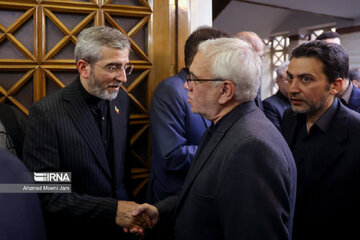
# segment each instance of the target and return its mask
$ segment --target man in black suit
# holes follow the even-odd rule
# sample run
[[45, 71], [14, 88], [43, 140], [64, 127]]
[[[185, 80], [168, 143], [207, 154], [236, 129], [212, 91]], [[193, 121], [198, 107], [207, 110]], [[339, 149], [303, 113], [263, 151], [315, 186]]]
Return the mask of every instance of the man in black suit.
[[[0, 195], [0, 239], [9, 239], [20, 240], [24, 239], [31, 240], [46, 240], [43, 217], [38, 196], [34, 193], [7, 193], [2, 192]], [[32, 182], [32, 178], [27, 169], [21, 161], [9, 152], [4, 150], [0, 150], [0, 184], [23, 184]]]
[[360, 115], [344, 106], [335, 96], [341, 90], [343, 79], [347, 77], [349, 60], [346, 51], [341, 45], [319, 41], [312, 41], [301, 45], [294, 49], [288, 69], [289, 97], [291, 104], [291, 108], [285, 112], [282, 123], [282, 131], [294, 155], [298, 172], [298, 186], [294, 224], [294, 239], [350, 239], [359, 238], [358, 223], [353, 217], [360, 215], [360, 190], [359, 186], [360, 178], [360, 150], [358, 143], [360, 132]]
[[263, 101], [264, 111], [265, 114], [272, 123], [280, 130], [280, 126], [281, 120], [285, 111], [290, 107], [290, 103], [288, 99], [288, 83], [286, 78], [287, 70], [289, 62], [287, 61], [277, 67], [276, 70], [277, 75], [276, 79], [276, 83], [279, 89], [277, 93], [271, 97], [267, 98]]
[[[182, 189], [178, 195], [167, 198], [153, 206], [146, 204], [141, 205], [133, 214], [147, 213], [155, 224], [160, 218], [160, 224], [168, 223], [173, 230], [173, 236], [165, 239], [197, 240], [228, 239], [290, 239], [291, 237], [296, 188], [296, 172], [295, 163], [289, 148], [280, 133], [252, 101], [257, 93], [259, 82], [261, 59], [245, 41], [235, 38], [222, 38], [206, 41], [200, 44], [192, 64], [184, 87], [188, 90], [188, 101], [193, 112], [199, 113], [213, 123], [204, 134]], [[239, 66], [239, 62], [244, 63]]]
[[72, 194], [53, 193], [40, 195], [49, 239], [119, 239], [123, 233], [119, 226], [129, 226], [126, 213], [135, 207], [136, 203], [123, 201], [128, 199], [126, 158], [128, 135], [129, 100], [127, 95], [120, 87], [132, 70], [133, 66], [129, 65], [129, 55], [130, 47], [129, 40], [118, 30], [107, 27], [94, 27], [83, 30], [79, 35], [75, 50], [75, 56], [79, 77], [71, 84], [58, 92], [35, 103], [30, 111], [28, 131], [25, 138], [23, 159], [30, 169], [37, 172], [72, 172]]

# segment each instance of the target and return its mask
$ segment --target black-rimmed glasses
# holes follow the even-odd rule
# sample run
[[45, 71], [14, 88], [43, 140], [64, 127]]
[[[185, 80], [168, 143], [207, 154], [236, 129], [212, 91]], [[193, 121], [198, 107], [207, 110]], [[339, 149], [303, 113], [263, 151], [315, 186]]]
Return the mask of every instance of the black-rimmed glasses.
[[128, 65], [120, 66], [116, 65], [104, 66], [99, 65], [94, 63], [93, 65], [96, 65], [102, 68], [109, 73], [113, 74], [116, 73], [118, 77], [122, 72], [124, 69], [126, 76], [130, 75], [132, 73], [134, 65]]
[[189, 73], [186, 78], [187, 84], [189, 88], [192, 88], [193, 86], [192, 82], [196, 81], [200, 82], [213, 81], [211, 82], [218, 81], [226, 81], [223, 79], [200, 79], [196, 77], [193, 73]]

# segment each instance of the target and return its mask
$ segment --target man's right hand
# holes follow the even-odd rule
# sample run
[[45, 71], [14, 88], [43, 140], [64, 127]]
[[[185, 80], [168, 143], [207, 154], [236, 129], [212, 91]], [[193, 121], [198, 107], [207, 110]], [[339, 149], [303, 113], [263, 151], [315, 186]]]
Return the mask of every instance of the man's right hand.
[[[158, 210], [155, 206], [145, 203], [144, 204], [138, 205], [131, 215], [136, 219], [142, 219], [142, 221], [146, 223], [146, 228], [152, 229], [157, 223], [159, 220], [159, 214]], [[144, 231], [145, 228], [142, 228], [142, 229], [137, 226], [133, 226], [133, 227], [125, 229], [123, 230], [126, 232], [130, 231], [132, 233], [143, 235]]]

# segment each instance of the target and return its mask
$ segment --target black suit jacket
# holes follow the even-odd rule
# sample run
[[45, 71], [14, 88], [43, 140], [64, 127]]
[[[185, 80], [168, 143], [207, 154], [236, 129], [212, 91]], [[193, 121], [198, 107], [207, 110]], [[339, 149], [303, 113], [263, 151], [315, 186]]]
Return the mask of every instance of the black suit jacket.
[[[0, 239], [29, 240], [45, 240], [46, 238], [42, 213], [38, 196], [34, 193], [0, 193]], [[15, 184], [32, 183], [32, 177], [22, 162], [10, 153], [4, 150], [0, 150], [0, 184]]]
[[[337, 112], [328, 130], [325, 134], [325, 141], [321, 142], [314, 142], [309, 139], [309, 143], [316, 152], [312, 153], [316, 156], [309, 162], [305, 162], [294, 155], [298, 171], [298, 189], [294, 227], [294, 239], [358, 239], [360, 236], [358, 229], [358, 221], [353, 219], [360, 214], [359, 196], [360, 192], [359, 184], [360, 182], [360, 150], [359, 146], [360, 126], [360, 114], [349, 109], [340, 103], [338, 107]], [[298, 126], [298, 119], [293, 111], [290, 109], [285, 112], [283, 119], [282, 126], [283, 134], [289, 145], [293, 144]]]
[[268, 119], [280, 130], [281, 119], [282, 119], [284, 112], [290, 107], [290, 103], [288, 99], [288, 98], [283, 95], [282, 95], [280, 91], [279, 90], [276, 94], [270, 97], [265, 99], [263, 102], [264, 112]]
[[168, 198], [156, 204], [160, 214], [160, 221], [167, 221], [168, 217], [173, 217], [175, 239], [187, 240], [194, 239], [202, 239], [206, 240], [219, 239], [289, 239], [291, 234], [296, 188], [296, 172], [295, 163], [289, 148], [280, 133], [252, 101], [239, 105], [223, 118], [206, 144], [204, 142], [209, 130], [206, 131], [200, 144], [199, 148], [179, 196]]
[[[118, 238], [116, 231], [120, 229], [115, 224], [115, 217], [117, 206], [117, 200], [128, 200], [128, 195], [125, 190], [125, 161], [127, 146], [127, 137], [129, 113], [129, 102], [127, 94], [121, 89], [116, 99], [110, 102], [109, 107], [112, 121], [114, 158], [113, 165], [114, 172], [111, 172], [98, 127], [90, 110], [80, 93], [81, 81], [77, 79], [72, 84], [52, 95], [35, 103], [30, 111], [28, 131], [25, 138], [23, 158], [25, 162], [32, 171], [43, 172], [59, 171], [72, 173], [72, 194], [58, 193], [42, 194], [42, 201], [48, 233], [51, 239], [71, 236], [76, 237], [93, 239], [100, 237], [105, 239]], [[119, 108], [119, 113], [115, 112], [115, 107]]]

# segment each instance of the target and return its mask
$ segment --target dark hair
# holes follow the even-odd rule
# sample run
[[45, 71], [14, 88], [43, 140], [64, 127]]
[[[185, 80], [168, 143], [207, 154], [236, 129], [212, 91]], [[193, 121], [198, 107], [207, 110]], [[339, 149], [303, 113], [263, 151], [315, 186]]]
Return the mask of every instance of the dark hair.
[[229, 37], [231, 36], [227, 33], [219, 29], [211, 27], [210, 27], [203, 26], [198, 28], [190, 35], [186, 41], [184, 50], [185, 54], [185, 63], [186, 67], [190, 66], [193, 60], [193, 59], [197, 52], [199, 43], [210, 39], [223, 38]]
[[359, 82], [360, 80], [360, 67], [356, 67], [358, 68], [352, 68], [349, 73], [349, 79], [350, 81], [355, 80]]
[[340, 38], [340, 35], [336, 32], [331, 31], [327, 31], [322, 33], [315, 39], [317, 40], [332, 39], [336, 38]]
[[327, 76], [329, 83], [333, 83], [336, 78], [342, 78], [343, 80], [348, 76], [349, 66], [349, 58], [347, 52], [344, 47], [338, 44], [315, 40], [310, 42], [304, 43], [293, 49], [291, 58], [312, 57], [316, 58], [322, 62], [324, 66], [323, 69], [324, 74]]

